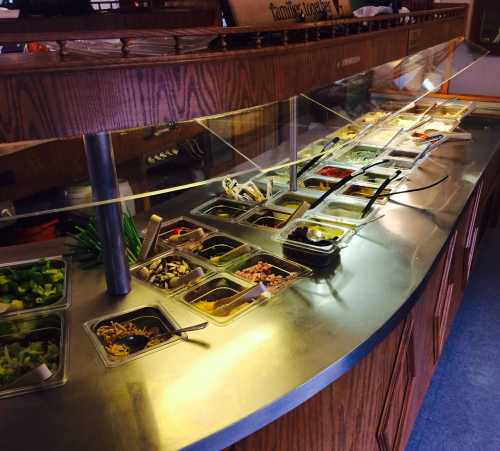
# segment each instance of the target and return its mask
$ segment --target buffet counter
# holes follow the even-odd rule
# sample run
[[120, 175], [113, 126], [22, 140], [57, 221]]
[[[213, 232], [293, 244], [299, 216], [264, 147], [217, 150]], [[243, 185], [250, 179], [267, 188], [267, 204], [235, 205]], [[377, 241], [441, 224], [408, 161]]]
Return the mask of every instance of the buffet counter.
[[[69, 329], [69, 366], [67, 383], [57, 389], [1, 400], [2, 418], [0, 425], [3, 447], [11, 451], [30, 449], [47, 450], [114, 450], [221, 449], [241, 440], [291, 411], [282, 422], [266, 427], [258, 445], [250, 438], [235, 447], [296, 449], [319, 449], [314, 435], [295, 436], [307, 422], [335, 431], [324, 446], [346, 450], [356, 439], [347, 425], [373, 415], [376, 430], [358, 432], [368, 450], [376, 443], [386, 449], [399, 449], [408, 430], [391, 430], [392, 418], [404, 418], [413, 395], [426, 389], [410, 383], [419, 370], [393, 374], [394, 362], [407, 366], [410, 353], [401, 347], [406, 343], [414, 347], [417, 313], [407, 322], [429, 287], [437, 270], [443, 272], [443, 259], [457, 230], [473, 203], [483, 208], [476, 199], [481, 179], [482, 195], [493, 192], [492, 177], [485, 181], [486, 171], [496, 173], [497, 147], [500, 140], [500, 120], [469, 116], [462, 127], [473, 134], [473, 141], [447, 142], [431, 152], [410, 174], [402, 188], [422, 187], [448, 175], [447, 181], [429, 190], [399, 195], [385, 205], [382, 218], [362, 228], [341, 252], [337, 265], [302, 279], [273, 298], [223, 326], [211, 322], [207, 328], [125, 364], [110, 369], [103, 364], [83, 324], [91, 320], [143, 306], [161, 305], [180, 327], [200, 323], [201, 315], [133, 277], [132, 293], [120, 299], [108, 297], [102, 270], [82, 271], [74, 264], [71, 273], [71, 308], [63, 315]], [[373, 412], [368, 398], [351, 411], [338, 409], [350, 374], [378, 350], [389, 362], [383, 376], [365, 380], [364, 389], [381, 392], [380, 412]], [[282, 256], [282, 248], [266, 231], [227, 222], [196, 218], [263, 249]], [[63, 253], [60, 241], [2, 249], [1, 262]], [[201, 190], [193, 190], [157, 210], [165, 218], [187, 215], [202, 202]], [[301, 411], [336, 381], [344, 381], [344, 386], [336, 384], [328, 409]], [[402, 380], [405, 387], [414, 387], [400, 399], [391, 394]], [[335, 415], [338, 425], [325, 426], [322, 416]], [[396, 333], [396, 344], [391, 352], [384, 343]], [[397, 412], [390, 409], [395, 402], [403, 406]], [[451, 271], [459, 261], [450, 258]], [[348, 438], [337, 435], [344, 428]], [[25, 432], [20, 434], [20, 424], [25, 425]], [[431, 342], [431, 355], [437, 351]]]

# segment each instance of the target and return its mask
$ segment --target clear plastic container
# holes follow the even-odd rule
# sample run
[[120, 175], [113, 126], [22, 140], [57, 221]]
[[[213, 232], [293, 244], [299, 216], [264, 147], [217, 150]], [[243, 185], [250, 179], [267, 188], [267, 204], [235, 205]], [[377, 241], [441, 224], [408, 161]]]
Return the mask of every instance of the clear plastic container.
[[201, 228], [205, 237], [206, 236], [219, 230], [215, 228], [202, 223], [188, 217], [182, 216], [163, 222], [162, 222], [159, 235], [160, 241], [166, 245], [172, 247], [182, 248], [194, 240], [184, 241], [180, 243], [176, 241], [185, 234]]
[[407, 158], [401, 158], [385, 157], [388, 161], [381, 164], [380, 167], [384, 168], [397, 170], [398, 169], [403, 171], [407, 171], [413, 168], [416, 160]]
[[320, 195], [320, 193], [309, 193], [298, 191], [294, 192], [288, 191], [279, 194], [268, 202], [266, 206], [281, 208], [288, 211], [293, 213], [304, 201], [309, 203], [310, 205], [315, 202]]
[[[261, 251], [245, 259], [240, 260], [228, 268], [229, 272], [243, 279], [253, 283], [263, 282], [271, 293], [275, 293], [289, 286], [301, 278], [311, 274], [311, 270], [307, 267], [292, 261], [278, 257], [272, 254]], [[262, 265], [261, 269], [257, 268], [256, 265]], [[249, 271], [253, 272], [252, 276]]]
[[[235, 260], [246, 257], [257, 251], [257, 247], [253, 246], [227, 234], [219, 233], [215, 233], [206, 237], [198, 243], [196, 247], [191, 248], [189, 251], [194, 254], [197, 258], [201, 259], [217, 267], [222, 268], [232, 264]], [[236, 254], [231, 254], [232, 251], [236, 251]]]
[[192, 210], [191, 214], [199, 216], [203, 216], [230, 222], [236, 222], [256, 206], [254, 204], [217, 197], [206, 202]]
[[416, 129], [415, 132], [420, 133], [442, 132], [446, 133], [447, 132], [451, 132], [456, 129], [459, 125], [459, 121], [452, 119], [436, 118], [432, 119]]
[[299, 181], [299, 185], [302, 190], [308, 192], [323, 193], [327, 191], [341, 179], [337, 179], [328, 177], [314, 176], [310, 176], [312, 177], [307, 177]]
[[[429, 114], [434, 118], [454, 119], [459, 120], [465, 116], [471, 108], [472, 104], [473, 103], [469, 102], [465, 103], [453, 103], [434, 108]], [[418, 114], [421, 114], [427, 110], [432, 104], [419, 104], [412, 109], [407, 112]]]
[[358, 225], [352, 222], [347, 221], [340, 218], [327, 217], [317, 216], [314, 212], [303, 218], [313, 222], [318, 223], [322, 225], [329, 226], [340, 227], [349, 230], [354, 234], [356, 230]]
[[386, 128], [383, 127], [379, 128], [375, 128], [359, 140], [362, 145], [368, 146], [383, 147], [388, 143], [398, 134], [399, 130], [396, 128]]
[[382, 147], [368, 146], [356, 145], [342, 154], [336, 158], [336, 161], [352, 164], [353, 165], [364, 166], [375, 161], [376, 160], [381, 158], [386, 151]]
[[[212, 274], [214, 270], [211, 265], [188, 254], [177, 250], [169, 250], [152, 258], [145, 262], [131, 268], [132, 275], [141, 281], [166, 293], [175, 293], [195, 284]], [[159, 269], [150, 267], [153, 263], [155, 265], [159, 263], [163, 267], [160, 270], [162, 275], [169, 273], [174, 273], [176, 277], [181, 277], [198, 268], [203, 269], [203, 274], [195, 279], [185, 284], [181, 284], [172, 288], [164, 288], [155, 284], [154, 281], [150, 281], [154, 273], [146, 277], [144, 268], [154, 272]], [[174, 268], [168, 269], [169, 262], [172, 266], [177, 261], [183, 262], [188, 268], [187, 272], [178, 275]]]
[[[47, 350], [47, 344], [51, 343], [57, 346], [58, 352], [57, 359], [51, 358], [48, 365], [52, 372], [52, 376], [42, 382], [23, 381], [21, 378], [2, 384], [0, 378], [0, 399], [54, 388], [64, 385], [67, 381], [68, 351], [68, 332], [63, 311], [29, 315], [25, 315], [21, 317], [0, 319], [0, 368], [2, 368], [5, 357], [14, 358], [12, 346], [25, 348], [38, 342], [42, 342], [42, 349]], [[25, 375], [30, 371], [25, 371], [19, 377]]]
[[242, 224], [251, 226], [265, 230], [275, 230], [283, 227], [291, 214], [290, 210], [282, 208], [259, 207], [246, 214], [240, 221]]
[[[346, 185], [339, 193], [340, 195], [364, 199], [371, 199], [377, 190], [378, 186], [372, 184], [368, 184], [358, 183], [353, 182]], [[388, 197], [380, 197], [375, 201], [380, 204], [384, 204], [388, 201]], [[392, 189], [388, 187], [381, 192], [381, 195], [387, 195], [391, 193]]]
[[355, 121], [358, 123], [362, 126], [366, 126], [375, 124], [385, 118], [389, 113], [385, 111], [372, 111], [365, 114]]
[[[182, 338], [171, 331], [178, 329], [179, 325], [175, 321], [160, 305], [153, 304], [151, 305], [143, 306], [117, 314], [109, 315], [90, 320], [84, 324], [84, 328], [96, 349], [99, 356], [106, 367], [116, 367], [158, 351], [176, 343]], [[152, 337], [160, 335], [162, 341], [140, 351], [124, 355], [114, 355], [106, 349], [105, 340], [103, 337], [98, 335], [98, 331], [101, 327], [106, 328], [113, 327], [113, 323], [124, 325], [131, 323], [138, 329], [142, 329], [146, 328], [155, 333]], [[128, 335], [125, 332], [123, 336]], [[113, 335], [109, 335], [111, 339]]]
[[358, 224], [370, 220], [376, 216], [378, 212], [378, 208], [375, 203], [364, 218], [362, 217], [362, 213], [369, 201], [353, 198], [341, 196], [334, 196], [327, 199], [315, 209], [311, 213], [311, 215], [316, 215], [319, 217], [324, 217], [338, 220], [342, 222], [348, 222], [354, 224]]
[[[393, 175], [394, 171], [390, 170], [382, 169], [377, 171], [375, 170], [371, 171], [367, 171], [365, 174], [357, 176], [352, 182], [370, 186], [380, 186], [385, 180]], [[403, 178], [403, 175], [392, 181], [388, 186], [392, 188], [401, 182]]]
[[256, 285], [248, 281], [238, 278], [231, 274], [223, 272], [211, 277], [198, 285], [176, 297], [181, 302], [187, 305], [197, 313], [205, 317], [210, 321], [218, 325], [225, 325], [251, 310], [265, 300], [269, 298], [269, 294], [260, 296], [249, 300], [237, 306], [229, 312], [225, 311], [221, 312], [216, 310], [216, 301], [233, 296]]
[[333, 164], [327, 163], [320, 166], [314, 169], [314, 175], [317, 176], [326, 177], [332, 180], [337, 181], [349, 175], [356, 170], [356, 168], [345, 165], [338, 164], [334, 163]]
[[353, 233], [351, 228], [346, 228], [331, 224], [326, 224], [304, 219], [298, 219], [293, 221], [279, 233], [274, 238], [283, 245], [283, 252], [286, 257], [292, 260], [314, 267], [325, 267], [333, 264], [341, 248], [346, 244], [348, 239]]
[[[19, 261], [0, 265], [0, 271], [5, 270], [27, 269], [35, 264], [48, 260], [52, 262], [51, 264], [57, 268], [63, 268], [64, 270], [63, 288], [61, 296], [56, 298], [48, 304], [37, 307], [26, 308], [18, 310], [10, 311], [0, 314], [0, 318], [15, 316], [28, 313], [31, 314], [61, 309], [66, 309], [70, 306], [71, 302], [70, 273], [70, 263], [68, 259], [62, 256], [52, 256], [54, 257], [49, 257]], [[0, 290], [0, 298], [6, 293]], [[23, 301], [22, 294], [19, 294], [19, 300]]]
[[331, 138], [338, 137], [340, 140], [347, 141], [354, 139], [359, 133], [363, 128], [361, 125], [353, 124], [348, 124], [343, 127], [338, 129], [334, 132], [326, 136], [331, 139]]
[[409, 130], [415, 126], [419, 123], [430, 119], [430, 116], [426, 115], [422, 115], [407, 113], [401, 113], [383, 125], [390, 127], [393, 127], [398, 129]]

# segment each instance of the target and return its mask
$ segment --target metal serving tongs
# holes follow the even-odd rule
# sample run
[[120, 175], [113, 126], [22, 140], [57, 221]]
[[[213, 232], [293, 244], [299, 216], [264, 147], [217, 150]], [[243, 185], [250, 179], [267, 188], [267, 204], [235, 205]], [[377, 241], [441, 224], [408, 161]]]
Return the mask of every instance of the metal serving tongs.
[[343, 178], [333, 185], [321, 196], [314, 202], [310, 206], [311, 209], [316, 208], [320, 204], [331, 194], [336, 191], [355, 178], [366, 173], [371, 168], [385, 163], [391, 160], [387, 159], [382, 160], [378, 161], [365, 166], [353, 172], [349, 175]]
[[308, 170], [312, 167], [324, 156], [326, 152], [334, 146], [340, 139], [339, 137], [335, 137], [325, 144], [320, 152], [300, 169], [297, 173], [297, 179], [301, 176]]
[[188, 232], [180, 235], [176, 235], [170, 236], [167, 240], [168, 242], [172, 242], [178, 244], [185, 243], [183, 242], [194, 240], [198, 240], [202, 238], [205, 234], [204, 229], [200, 227]]
[[213, 313], [217, 316], [226, 316], [233, 310], [237, 307], [249, 301], [262, 295], [267, 292], [267, 288], [263, 282], [259, 282], [256, 286], [253, 286], [234, 295], [224, 298], [215, 301], [214, 309]]
[[397, 170], [393, 175], [382, 182], [373, 195], [363, 210], [360, 218], [364, 218], [368, 213], [380, 195], [383, 191], [389, 184], [400, 176], [401, 172], [401, 170]]
[[49, 379], [53, 374], [45, 363], [34, 368], [13, 381], [9, 386], [9, 388], [14, 388], [23, 386], [39, 384]]
[[210, 258], [210, 262], [214, 264], [221, 264], [228, 261], [240, 256], [251, 251], [251, 246], [248, 244], [243, 244], [237, 247], [236, 247], [221, 255]]
[[280, 224], [280, 228], [283, 228], [293, 220], [301, 218], [311, 207], [311, 206], [307, 201], [303, 201], [290, 216], [284, 221]]

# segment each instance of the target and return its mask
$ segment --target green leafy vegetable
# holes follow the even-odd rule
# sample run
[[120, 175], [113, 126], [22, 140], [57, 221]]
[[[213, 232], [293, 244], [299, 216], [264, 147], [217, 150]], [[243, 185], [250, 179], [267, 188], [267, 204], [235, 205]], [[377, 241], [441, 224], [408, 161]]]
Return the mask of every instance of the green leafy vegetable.
[[9, 311], [14, 311], [49, 305], [61, 298], [64, 288], [64, 267], [59, 267], [61, 262], [43, 259], [41, 261], [25, 266], [0, 269], [0, 303], [9, 304]]
[[[76, 242], [68, 245], [71, 250], [68, 254], [72, 256], [74, 260], [78, 261], [83, 269], [91, 268], [100, 264], [103, 262], [103, 254], [102, 243], [97, 230], [96, 218], [92, 217], [84, 228], [80, 227], [76, 227], [79, 233], [72, 236]], [[141, 246], [141, 240], [133, 219], [128, 214], [123, 214], [123, 229], [128, 262], [131, 265], [137, 261]]]
[[0, 388], [12, 383], [21, 376], [45, 363], [52, 372], [56, 372], [59, 362], [59, 349], [58, 345], [50, 341], [45, 342], [41, 341], [35, 341], [28, 344], [21, 342], [16, 342], [2, 346], [0, 346]]

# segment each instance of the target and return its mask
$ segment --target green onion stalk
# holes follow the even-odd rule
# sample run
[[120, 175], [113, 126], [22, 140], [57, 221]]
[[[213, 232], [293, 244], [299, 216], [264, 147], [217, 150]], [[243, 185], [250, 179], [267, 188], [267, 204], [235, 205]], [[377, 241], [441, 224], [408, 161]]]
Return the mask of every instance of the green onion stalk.
[[[96, 218], [93, 216], [85, 227], [75, 227], [78, 233], [69, 235], [73, 238], [73, 242], [67, 244], [69, 250], [66, 254], [78, 262], [83, 269], [90, 269], [103, 263], [103, 252], [102, 243], [97, 230]], [[141, 241], [139, 233], [131, 216], [125, 213], [123, 215], [123, 231], [127, 257], [129, 265], [136, 264], [141, 246]]]

